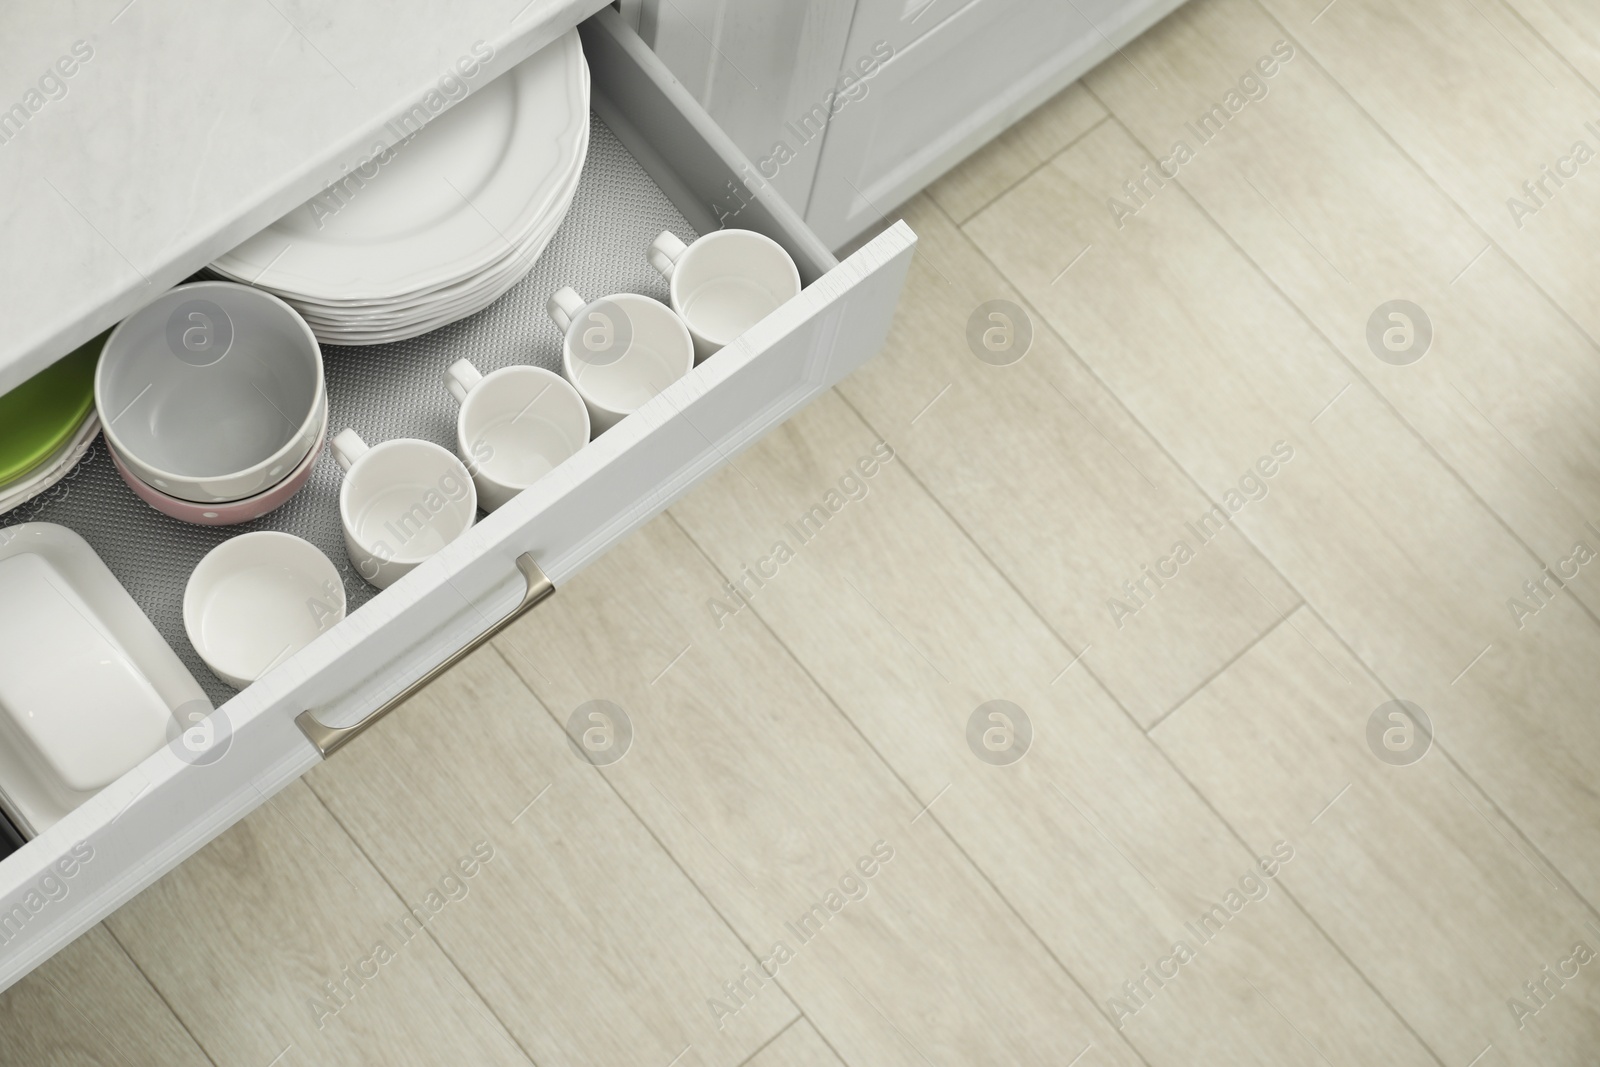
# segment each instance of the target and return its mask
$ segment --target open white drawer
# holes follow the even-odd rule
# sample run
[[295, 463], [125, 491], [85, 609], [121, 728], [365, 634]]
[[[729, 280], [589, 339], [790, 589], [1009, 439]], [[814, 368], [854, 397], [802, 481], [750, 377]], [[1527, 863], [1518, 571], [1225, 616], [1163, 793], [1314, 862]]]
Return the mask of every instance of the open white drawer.
[[[190, 762], [166, 747], [0, 863], [0, 989], [4, 989], [323, 758], [296, 719], [308, 710], [328, 726], [348, 726], [366, 718], [519, 606], [528, 587], [517, 561], [526, 552], [557, 587], [728, 459], [877, 352], [887, 334], [916, 237], [900, 222], [842, 264], [771, 191], [745, 185], [751, 166], [622, 20], [609, 7], [582, 25], [583, 45], [592, 72], [594, 112], [693, 229], [704, 233], [737, 208], [727, 224], [765, 232], [792, 253], [806, 286], [801, 294], [420, 567], [221, 707], [216, 718], [229, 738], [220, 758]], [[632, 205], [619, 201], [612, 212], [624, 216]]]

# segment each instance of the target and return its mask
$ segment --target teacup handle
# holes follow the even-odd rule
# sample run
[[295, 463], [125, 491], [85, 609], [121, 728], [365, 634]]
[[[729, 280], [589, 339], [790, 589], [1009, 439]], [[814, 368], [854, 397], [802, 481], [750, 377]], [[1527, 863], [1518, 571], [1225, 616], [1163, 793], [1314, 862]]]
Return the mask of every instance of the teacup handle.
[[547, 304], [547, 312], [558, 327], [564, 332], [570, 328], [571, 324], [586, 303], [573, 287], [564, 287], [553, 293]]
[[444, 376], [444, 383], [448, 390], [458, 403], [465, 403], [468, 394], [484, 377], [468, 359], [463, 358], [457, 361], [448, 368]]
[[647, 254], [647, 259], [654, 268], [670, 281], [678, 261], [688, 248], [686, 244], [669, 231], [663, 231], [651, 244]]
[[368, 451], [369, 447], [355, 430], [348, 428], [338, 433], [331, 442], [331, 449], [335, 459], [342, 471], [348, 472], [357, 460]]

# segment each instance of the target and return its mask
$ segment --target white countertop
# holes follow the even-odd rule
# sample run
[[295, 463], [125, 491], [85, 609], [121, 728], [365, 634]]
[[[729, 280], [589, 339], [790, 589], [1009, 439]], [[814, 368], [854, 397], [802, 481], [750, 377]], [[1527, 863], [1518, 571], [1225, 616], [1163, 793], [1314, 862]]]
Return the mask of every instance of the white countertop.
[[51, 0], [0, 7], [0, 392], [6, 392], [301, 203], [397, 137], [389, 124], [419, 105], [441, 112], [603, 6], [606, 0], [340, 0]]

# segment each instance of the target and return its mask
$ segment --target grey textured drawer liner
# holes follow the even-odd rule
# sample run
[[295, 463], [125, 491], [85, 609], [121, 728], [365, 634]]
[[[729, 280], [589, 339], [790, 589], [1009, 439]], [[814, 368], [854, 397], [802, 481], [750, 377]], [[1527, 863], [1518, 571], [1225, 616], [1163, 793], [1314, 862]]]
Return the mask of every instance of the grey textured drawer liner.
[[[545, 302], [556, 289], [570, 284], [589, 299], [615, 292], [634, 292], [666, 300], [667, 284], [645, 259], [646, 246], [662, 229], [669, 229], [688, 242], [698, 234], [602, 121], [592, 115], [590, 145], [575, 200], [560, 230], [528, 276], [484, 312], [416, 339], [372, 347], [323, 347], [332, 434], [349, 426], [371, 444], [401, 436], [427, 439], [454, 451], [457, 406], [442, 384], [442, 371], [458, 358], [470, 358], [484, 373], [513, 364], [534, 364], [560, 373], [561, 335], [545, 313]], [[250, 523], [218, 528], [194, 526], [163, 516], [142, 502], [122, 483], [100, 437], [86, 456], [54, 489], [0, 518], [0, 527], [35, 521], [54, 522], [80, 533], [95, 549], [217, 705], [236, 691], [211, 673], [187, 640], [182, 620], [182, 600], [189, 573], [212, 547], [244, 531], [271, 529], [295, 534], [318, 546], [342, 571], [349, 609], [353, 612], [378, 592], [355, 573], [344, 550], [337, 500], [342, 474], [325, 446], [306, 487], [282, 508]]]

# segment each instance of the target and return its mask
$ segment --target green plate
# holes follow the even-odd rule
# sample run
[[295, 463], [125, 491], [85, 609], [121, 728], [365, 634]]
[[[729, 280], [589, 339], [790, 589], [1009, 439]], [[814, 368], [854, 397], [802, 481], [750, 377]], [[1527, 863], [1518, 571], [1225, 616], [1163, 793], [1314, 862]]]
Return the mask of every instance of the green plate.
[[96, 364], [109, 331], [81, 347], [10, 392], [0, 395], [0, 487], [26, 474], [50, 457], [73, 436], [93, 408], [93, 387]]

